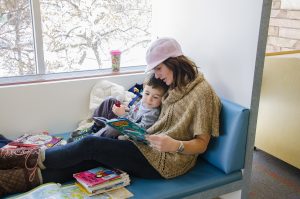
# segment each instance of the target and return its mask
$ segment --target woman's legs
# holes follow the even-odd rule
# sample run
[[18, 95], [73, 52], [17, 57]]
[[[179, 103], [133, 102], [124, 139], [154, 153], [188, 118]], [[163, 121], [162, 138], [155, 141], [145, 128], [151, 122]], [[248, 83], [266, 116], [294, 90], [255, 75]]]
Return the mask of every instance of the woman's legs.
[[45, 161], [43, 162], [46, 168], [43, 172], [43, 178], [47, 177], [47, 172], [52, 174], [52, 176], [58, 175], [64, 173], [65, 176], [71, 176], [74, 172], [76, 168], [76, 172], [86, 170], [86, 167], [96, 167], [94, 160], [100, 165], [104, 165], [110, 167], [120, 169], [125, 171], [131, 175], [147, 178], [161, 178], [160, 174], [153, 168], [138, 149], [132, 142], [101, 137], [89, 136], [79, 141], [62, 146], [54, 147], [46, 150], [45, 155]]
[[54, 182], [59, 183], [63, 183], [69, 181], [73, 179], [74, 181], [73, 174], [76, 173], [94, 168], [95, 168], [101, 165], [98, 162], [94, 161], [85, 161], [81, 163], [71, 167], [67, 167], [62, 169], [49, 169], [41, 170], [42, 177], [43, 183]]

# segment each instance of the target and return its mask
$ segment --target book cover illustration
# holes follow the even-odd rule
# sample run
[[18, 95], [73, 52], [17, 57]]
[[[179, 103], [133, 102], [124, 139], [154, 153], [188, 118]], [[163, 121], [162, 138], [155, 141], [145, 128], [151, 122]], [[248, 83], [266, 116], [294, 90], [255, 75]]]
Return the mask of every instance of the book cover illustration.
[[145, 136], [147, 133], [145, 129], [140, 127], [136, 124], [133, 122], [132, 122], [126, 118], [119, 118], [107, 120], [106, 118], [100, 117], [94, 117], [94, 119], [104, 123], [119, 131], [121, 133], [128, 136], [129, 138], [130, 139], [135, 141], [142, 142], [146, 144], [148, 144], [148, 142], [145, 138]]
[[57, 183], [47, 183], [39, 186], [25, 193], [16, 196], [12, 196], [11, 198], [18, 199], [34, 199], [38, 198], [49, 199], [99, 199], [113, 199], [128, 198], [133, 196], [133, 194], [126, 189], [122, 188], [115, 190], [91, 196], [90, 196], [83, 191], [77, 186], [74, 184], [64, 185], [62, 186], [61, 184]]
[[85, 171], [73, 174], [73, 177], [79, 182], [89, 187], [92, 187], [105, 182], [119, 178], [121, 178], [121, 173], [119, 170], [103, 168], [104, 167], [99, 167]]
[[52, 136], [46, 133], [41, 133], [39, 134], [34, 134], [36, 135], [29, 134], [25, 134], [9, 143], [7, 147], [24, 147], [39, 146], [42, 148], [48, 148], [52, 147], [60, 142], [63, 138], [60, 137]]

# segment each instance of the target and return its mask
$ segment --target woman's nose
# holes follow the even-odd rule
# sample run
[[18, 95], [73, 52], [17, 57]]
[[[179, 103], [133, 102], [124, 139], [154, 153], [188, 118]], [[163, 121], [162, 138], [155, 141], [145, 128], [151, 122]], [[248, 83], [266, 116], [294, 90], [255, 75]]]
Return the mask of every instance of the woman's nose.
[[156, 71], [155, 73], [155, 78], [158, 79], [159, 79], [159, 75]]

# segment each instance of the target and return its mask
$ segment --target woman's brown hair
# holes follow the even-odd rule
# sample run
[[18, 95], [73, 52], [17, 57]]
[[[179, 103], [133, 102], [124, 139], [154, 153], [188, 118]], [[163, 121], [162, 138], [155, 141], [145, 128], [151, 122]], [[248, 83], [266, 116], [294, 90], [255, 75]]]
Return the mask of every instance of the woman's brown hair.
[[177, 88], [180, 90], [195, 79], [198, 73], [197, 67], [195, 63], [185, 56], [183, 55], [181, 56], [175, 57], [171, 57], [164, 61], [163, 64], [165, 64], [169, 69], [173, 71], [173, 82], [170, 86], [171, 89]]
[[160, 89], [164, 92], [162, 93], [168, 92], [166, 91], [170, 88], [169, 87], [165, 82], [160, 79], [155, 78], [155, 74], [153, 73], [149, 73], [146, 77], [143, 83], [144, 87], [146, 85], [150, 86], [155, 89]]

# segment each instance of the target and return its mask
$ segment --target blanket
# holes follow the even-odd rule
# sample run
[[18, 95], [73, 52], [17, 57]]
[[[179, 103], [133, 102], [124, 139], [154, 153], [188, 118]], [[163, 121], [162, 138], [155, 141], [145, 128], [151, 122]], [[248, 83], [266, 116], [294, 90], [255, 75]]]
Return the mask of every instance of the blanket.
[[92, 116], [95, 110], [104, 100], [106, 98], [109, 96], [115, 97], [117, 99], [123, 104], [127, 106], [129, 103], [135, 96], [132, 92], [128, 92], [124, 87], [115, 83], [106, 80], [102, 80], [95, 84], [91, 91], [90, 95], [89, 112], [88, 117], [80, 122], [76, 130], [82, 130], [91, 126], [92, 126], [93, 122]]

